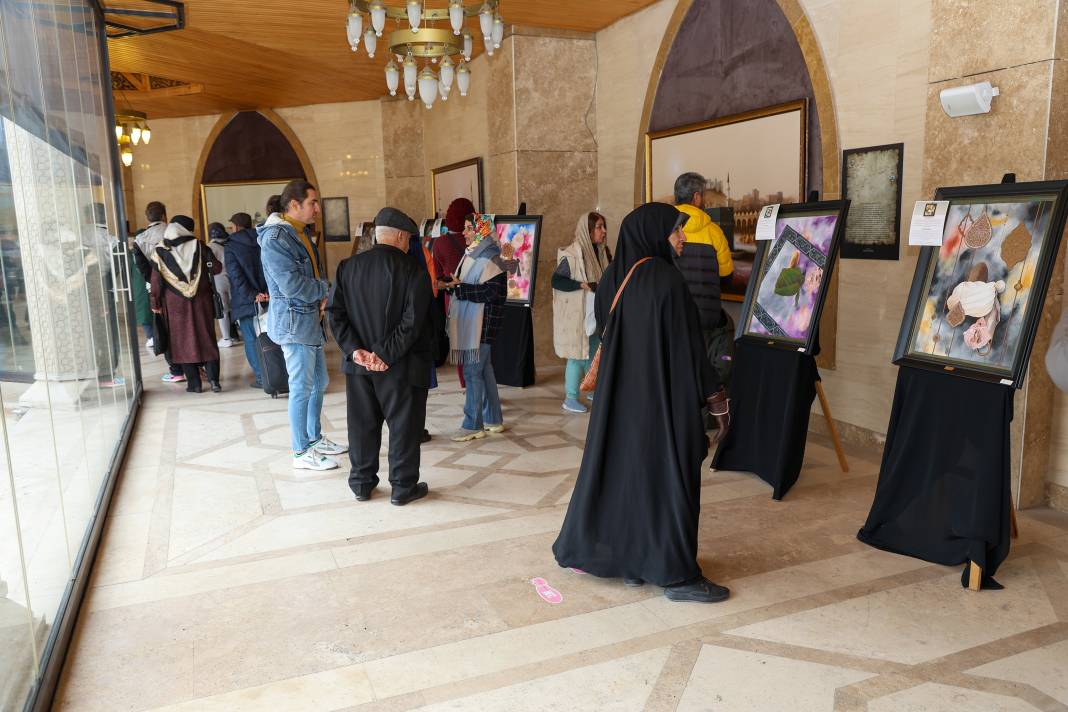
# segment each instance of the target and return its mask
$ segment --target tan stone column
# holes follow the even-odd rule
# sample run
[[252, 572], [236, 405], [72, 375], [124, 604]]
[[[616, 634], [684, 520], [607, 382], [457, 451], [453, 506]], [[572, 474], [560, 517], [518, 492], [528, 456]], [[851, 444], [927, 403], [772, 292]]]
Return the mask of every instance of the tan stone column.
[[423, 114], [425, 107], [418, 99], [410, 101], [401, 92], [398, 98], [387, 97], [381, 100], [383, 140], [383, 153], [386, 205], [402, 210], [418, 223], [430, 215], [426, 189], [427, 175], [424, 158], [423, 135]]
[[[1064, 0], [1024, 0], [1008, 3], [997, 0], [931, 0], [932, 24], [924, 167], [924, 194], [931, 195], [938, 186], [998, 183], [1004, 173], [1014, 172], [1018, 182], [1068, 178], [1068, 106], [1068, 85], [1063, 64], [1056, 59], [1065, 50], [1068, 31]], [[1033, 351], [1025, 387], [1016, 396], [1013, 429], [1013, 497], [1020, 508], [1043, 504], [1049, 468], [1054, 394], [1043, 360], [1053, 325], [1058, 317], [1064, 280], [1063, 269], [1056, 269]], [[943, 111], [939, 99], [940, 90], [988, 80], [1001, 91], [989, 114], [950, 119]]]
[[[534, 309], [535, 360], [539, 363], [559, 363], [553, 351], [551, 275], [555, 268], [558, 249], [572, 241], [579, 215], [597, 208], [597, 152], [594, 96], [596, 88], [596, 48], [593, 34], [514, 27], [490, 63], [488, 115], [490, 151], [486, 174], [491, 213], [513, 214], [521, 202], [526, 202], [528, 213], [544, 215], [543, 219]], [[619, 229], [610, 225], [611, 233]]]

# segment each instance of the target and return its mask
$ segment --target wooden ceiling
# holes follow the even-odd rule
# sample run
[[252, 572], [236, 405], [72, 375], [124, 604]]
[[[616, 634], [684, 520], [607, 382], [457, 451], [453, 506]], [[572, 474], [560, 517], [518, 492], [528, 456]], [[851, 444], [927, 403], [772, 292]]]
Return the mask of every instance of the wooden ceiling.
[[[116, 91], [116, 107], [142, 110], [151, 118], [203, 115], [234, 110], [375, 99], [386, 93], [383, 69], [387, 60], [382, 46], [373, 61], [367, 57], [362, 45], [355, 55], [348, 46], [345, 35], [346, 0], [185, 0], [186, 29], [108, 41], [112, 71], [126, 74], [154, 76], [200, 87], [198, 92]], [[595, 32], [657, 0], [503, 0], [500, 8], [507, 24]], [[476, 53], [481, 46], [476, 17], [468, 21], [476, 33]], [[427, 7], [447, 7], [447, 0], [426, 0]], [[106, 6], [119, 6], [130, 0], [105, 0]]]

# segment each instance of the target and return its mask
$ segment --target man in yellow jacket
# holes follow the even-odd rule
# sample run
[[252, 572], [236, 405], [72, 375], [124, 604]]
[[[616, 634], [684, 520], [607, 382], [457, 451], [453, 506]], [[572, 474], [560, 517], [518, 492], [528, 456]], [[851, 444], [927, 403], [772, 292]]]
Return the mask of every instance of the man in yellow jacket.
[[689, 217], [684, 227], [686, 241], [677, 262], [697, 306], [710, 362], [724, 384], [729, 383], [733, 356], [733, 325], [721, 306], [721, 287], [730, 281], [733, 271], [733, 264], [729, 244], [722, 230], [703, 209], [706, 179], [698, 173], [689, 172], [678, 176], [674, 186], [674, 197], [677, 209]]

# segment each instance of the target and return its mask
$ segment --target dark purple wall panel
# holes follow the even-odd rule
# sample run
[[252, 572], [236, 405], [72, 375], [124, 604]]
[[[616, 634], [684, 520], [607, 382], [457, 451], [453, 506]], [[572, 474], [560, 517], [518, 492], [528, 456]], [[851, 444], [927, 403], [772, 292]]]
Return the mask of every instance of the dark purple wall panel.
[[236, 182], [262, 180], [280, 180], [305, 177], [303, 168], [297, 154], [283, 133], [268, 119], [256, 111], [245, 111], [237, 114], [220, 133], [211, 149], [205, 164], [202, 183]]

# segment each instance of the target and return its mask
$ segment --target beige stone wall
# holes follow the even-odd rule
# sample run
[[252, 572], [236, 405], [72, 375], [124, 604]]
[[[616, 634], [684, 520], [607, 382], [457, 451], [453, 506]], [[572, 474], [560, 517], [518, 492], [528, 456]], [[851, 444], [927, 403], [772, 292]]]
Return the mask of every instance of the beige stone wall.
[[[368, 101], [283, 108], [277, 111], [303, 145], [315, 172], [321, 195], [327, 197], [348, 197], [351, 223], [372, 218], [385, 201], [382, 123], [382, 113], [378, 101]], [[192, 216], [192, 198], [196, 167], [209, 135], [218, 120], [218, 114], [185, 118], [152, 120], [153, 136], [150, 144], [137, 147], [131, 172], [133, 184], [133, 206], [128, 210], [132, 228], [137, 229], [145, 225], [143, 214], [145, 205], [152, 200], [164, 201], [170, 215], [185, 214]], [[331, 242], [327, 248], [326, 258], [331, 270], [351, 251], [351, 245]]]
[[170, 215], [193, 215], [192, 199], [196, 168], [205, 143], [219, 116], [208, 115], [185, 118], [151, 120], [152, 138], [149, 144], [142, 144], [134, 148], [134, 162], [131, 168], [133, 183], [133, 206], [127, 205], [127, 217], [134, 232], [148, 225], [144, 216], [145, 205], [152, 201], [161, 201], [166, 205]]

